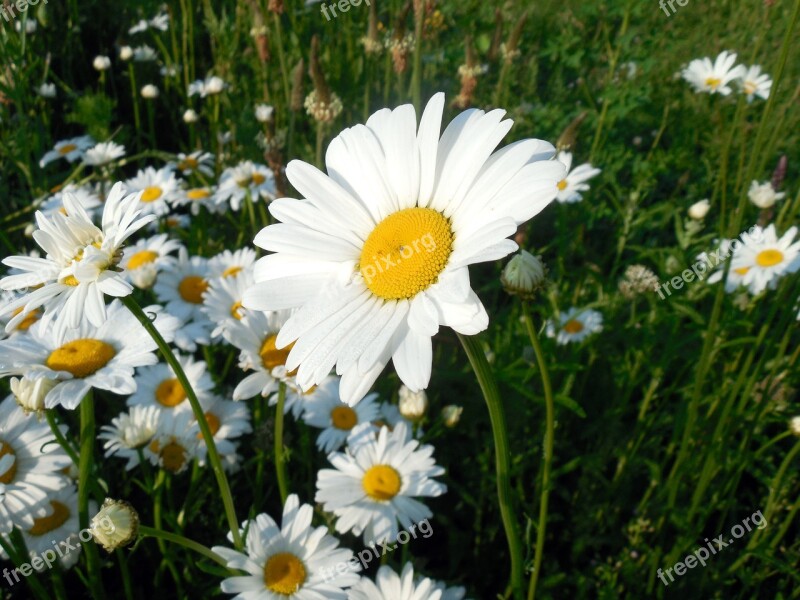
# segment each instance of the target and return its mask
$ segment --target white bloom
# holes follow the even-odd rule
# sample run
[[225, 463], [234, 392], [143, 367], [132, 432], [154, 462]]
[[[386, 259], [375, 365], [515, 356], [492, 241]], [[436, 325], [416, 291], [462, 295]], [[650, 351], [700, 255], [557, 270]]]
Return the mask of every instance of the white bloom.
[[126, 470], [130, 470], [140, 464], [140, 451], [150, 442], [157, 431], [161, 410], [154, 405], [138, 405], [130, 408], [128, 412], [124, 412], [112, 419], [111, 424], [102, 426], [98, 435], [98, 439], [104, 440], [105, 457], [113, 455], [127, 460]]
[[792, 227], [786, 231], [782, 237], [778, 238], [774, 224], [763, 229], [757, 226], [748, 234], [742, 236], [741, 244], [738, 239], [730, 243], [734, 254], [731, 260], [730, 271], [740, 276], [743, 285], [748, 287], [751, 294], [756, 295], [767, 289], [775, 289], [779, 279], [788, 274], [797, 272], [800, 268], [800, 240], [793, 242], [798, 231], [798, 227]]
[[184, 113], [182, 118], [185, 123], [189, 124], [197, 122], [199, 118], [197, 112], [192, 109], [187, 109]]
[[137, 23], [128, 30], [128, 35], [134, 35], [146, 31], [149, 27], [148, 21], [144, 19], [140, 19]]
[[748, 68], [742, 77], [741, 84], [742, 93], [746, 95], [748, 102], [752, 102], [755, 97], [759, 97], [766, 100], [769, 96], [773, 82], [766, 73], [761, 73], [761, 66], [755, 65]]
[[243, 272], [248, 271], [252, 272], [257, 256], [255, 251], [250, 248], [243, 248], [233, 252], [229, 250], [224, 250], [209, 260], [209, 276], [213, 278], [225, 278], [236, 277]]
[[33, 412], [41, 413], [45, 408], [45, 396], [58, 384], [57, 380], [44, 378], [32, 379], [11, 377], [10, 384], [12, 393], [17, 402], [26, 413]]
[[[155, 365], [147, 366], [140, 368], [135, 377], [136, 391], [127, 400], [128, 406], [144, 405], [157, 407], [163, 411], [182, 412], [191, 412], [191, 408], [186, 392], [169, 365], [165, 363], [159, 363]], [[185, 356], [177, 353], [177, 358], [187, 377], [190, 385], [200, 400], [210, 397], [214, 384], [206, 369], [206, 363], [202, 361], [195, 361], [191, 355]]]
[[86, 150], [94, 145], [94, 140], [89, 136], [82, 136], [60, 141], [54, 146], [53, 150], [48, 151], [39, 162], [39, 166], [42, 168], [48, 164], [58, 159], [63, 158], [71, 163], [81, 158]]
[[143, 289], [148, 289], [154, 284], [159, 271], [166, 266], [174, 263], [176, 259], [171, 253], [183, 247], [178, 240], [168, 238], [168, 234], [160, 234], [144, 239], [140, 239], [132, 246], [125, 246], [120, 264], [126, 278], [137, 287]]
[[773, 188], [771, 182], [766, 182], [760, 185], [757, 181], [753, 181], [748, 191], [748, 196], [752, 204], [762, 209], [766, 209], [771, 207], [779, 200], [785, 198], [785, 192], [776, 192]]
[[120, 60], [127, 61], [134, 57], [134, 52], [131, 47], [126, 45], [121, 47], [119, 53]]
[[682, 72], [682, 76], [694, 89], [696, 93], [707, 92], [712, 94], [716, 93], [726, 96], [730, 94], [732, 90], [729, 84], [743, 77], [746, 68], [741, 65], [734, 67], [737, 57], [736, 53], [730, 53], [724, 50], [712, 64], [710, 58], [694, 59]]
[[199, 321], [208, 321], [202, 309], [203, 303], [203, 296], [208, 288], [208, 259], [198, 256], [189, 257], [185, 249], [181, 246], [177, 261], [164, 267], [154, 287], [154, 291], [160, 302], [166, 303], [166, 311], [182, 319], [193, 319]]
[[548, 337], [555, 337], [557, 343], [562, 345], [574, 342], [580, 342], [590, 335], [594, 333], [602, 331], [603, 318], [601, 313], [592, 309], [581, 309], [573, 307], [565, 312], [561, 312], [558, 321], [551, 320], [547, 322], [546, 332]]
[[[230, 459], [235, 457], [237, 446], [234, 440], [245, 434], [253, 432], [250, 420], [250, 410], [246, 404], [229, 400], [216, 396], [206, 396], [200, 401], [203, 412], [221, 458], [230, 464]], [[201, 436], [198, 451], [200, 465], [204, 466], [207, 449], [204, 440]]]
[[94, 58], [93, 63], [93, 68], [98, 71], [104, 71], [109, 69], [111, 65], [110, 57], [106, 56], [100, 55]]
[[389, 566], [383, 566], [378, 570], [375, 583], [365, 577], [349, 591], [348, 600], [442, 600], [442, 590], [436, 586], [434, 581], [428, 578], [421, 578], [415, 581], [413, 565], [407, 562], [399, 576]]
[[276, 191], [273, 173], [267, 166], [255, 164], [251, 161], [245, 161], [234, 167], [228, 167], [222, 174], [214, 200], [219, 204], [229, 203], [233, 211], [238, 211], [245, 197], [249, 193], [251, 198], [254, 202], [260, 199], [270, 200], [274, 198]]
[[210, 95], [220, 94], [227, 86], [226, 82], [217, 76], [210, 76], [203, 80], [196, 80], [189, 85], [187, 92], [188, 96], [199, 95], [204, 98]]
[[44, 82], [38, 88], [37, 92], [41, 97], [46, 98], [54, 98], [56, 95], [56, 89], [55, 84], [51, 83]]
[[710, 203], [708, 199], [703, 199], [693, 204], [689, 207], [688, 212], [689, 217], [695, 220], [701, 220], [705, 217], [708, 212], [710, 208]]
[[110, 141], [108, 142], [100, 143], [87, 150], [83, 158], [84, 163], [91, 166], [97, 166], [104, 165], [125, 155], [125, 147]]
[[314, 393], [305, 403], [304, 420], [307, 425], [323, 430], [317, 438], [316, 446], [326, 454], [337, 450], [343, 446], [352, 430], [358, 425], [375, 421], [380, 417], [379, 406], [376, 401], [378, 394], [369, 394], [353, 407], [349, 406], [340, 399], [339, 392], [339, 377], [329, 376], [317, 388]]
[[133, 50], [133, 60], [136, 62], [147, 62], [156, 60], [157, 56], [155, 50], [147, 45], [140, 45]]
[[212, 278], [209, 282], [209, 290], [203, 295], [204, 310], [215, 327], [211, 334], [213, 338], [217, 338], [243, 317], [246, 312], [242, 305], [243, 296], [246, 289], [253, 284], [252, 268], [247, 268], [233, 276]]
[[262, 123], [266, 123], [272, 120], [274, 111], [274, 107], [270, 105], [264, 104], [259, 104], [255, 106], [255, 115], [257, 120]]
[[196, 217], [200, 212], [200, 208], [203, 207], [211, 213], [220, 213], [224, 212], [224, 206], [217, 204], [214, 199], [215, 191], [215, 187], [196, 187], [185, 190], [181, 190], [181, 193], [173, 203], [174, 206], [189, 206], [191, 214]]
[[200, 431], [191, 411], [178, 412], [172, 411], [161, 411], [156, 432], [151, 441], [146, 445], [144, 454], [152, 464], [158, 466], [171, 473], [176, 474], [184, 471], [193, 460], [198, 457]]
[[98, 194], [96, 189], [88, 185], [79, 186], [71, 183], [65, 186], [43, 201], [37, 204], [37, 209], [45, 215], [50, 216], [56, 212], [65, 213], [65, 209], [63, 200], [66, 195], [72, 195], [72, 202], [76, 202], [94, 219], [98, 209], [103, 206], [103, 201]]
[[139, 170], [136, 176], [125, 181], [125, 185], [133, 192], [141, 192], [139, 207], [144, 214], [154, 214], [160, 216], [166, 215], [169, 211], [169, 203], [179, 198], [179, 182], [171, 168], [165, 167], [157, 170], [152, 167], [147, 167], [143, 170]]
[[160, 92], [158, 88], [154, 85], [150, 84], [145, 84], [141, 89], [141, 96], [146, 99], [154, 99], [158, 97]]
[[412, 422], [420, 420], [426, 414], [428, 407], [428, 398], [425, 390], [413, 391], [406, 386], [401, 384], [399, 391], [399, 397], [398, 408], [401, 415]]
[[581, 192], [589, 191], [590, 187], [586, 182], [597, 175], [602, 171], [598, 168], [592, 167], [590, 163], [585, 163], [571, 170], [573, 158], [572, 153], [563, 151], [558, 153], [557, 160], [563, 164], [567, 170], [567, 175], [557, 183], [558, 191], [556, 198], [560, 203], [573, 203], [582, 200]]
[[188, 176], [195, 172], [198, 172], [209, 177], [214, 177], [214, 172], [215, 158], [214, 154], [200, 150], [188, 154], [180, 153], [177, 156], [178, 161], [169, 163], [169, 166], [181, 172], [184, 176]]

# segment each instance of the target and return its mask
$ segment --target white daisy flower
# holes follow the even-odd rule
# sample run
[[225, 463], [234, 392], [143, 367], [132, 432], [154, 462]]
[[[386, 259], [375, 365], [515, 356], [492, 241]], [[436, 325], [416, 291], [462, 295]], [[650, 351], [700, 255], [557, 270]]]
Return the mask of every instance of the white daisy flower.
[[144, 453], [151, 463], [171, 473], [175, 474], [183, 472], [194, 459], [198, 457], [199, 444], [201, 438], [199, 428], [191, 412], [162, 411], [159, 416], [157, 431], [151, 441], [146, 445]]
[[800, 268], [800, 240], [793, 243], [798, 227], [791, 227], [778, 239], [774, 223], [763, 229], [756, 225], [750, 235], [742, 235], [742, 243], [733, 248], [730, 271], [741, 276], [741, 284], [748, 287], [751, 294], [756, 295], [767, 289], [775, 289], [780, 278], [788, 274], [797, 272]]
[[[44, 504], [49, 496], [66, 486], [69, 482], [60, 472], [72, 462], [55, 439], [50, 427], [35, 416], [26, 414], [16, 403], [13, 396], [8, 396], [0, 404], [0, 534], [8, 534], [15, 525], [26, 530], [34, 525], [34, 519], [47, 515]], [[62, 426], [62, 433], [66, 433], [66, 427]]]
[[99, 55], [93, 59], [93, 68], [98, 71], [103, 71], [108, 70], [111, 66], [111, 62], [109, 56]]
[[153, 99], [157, 98], [160, 94], [158, 87], [152, 84], [147, 84], [142, 87], [140, 91], [141, 96], [145, 99]]
[[712, 94], [716, 93], [726, 96], [730, 94], [732, 90], [729, 84], [741, 78], [745, 73], [745, 66], [739, 65], [734, 67], [738, 54], [723, 51], [712, 64], [711, 58], [696, 59], [690, 62], [688, 66], [682, 72], [682, 76], [694, 89], [696, 93], [707, 92]]
[[756, 96], [765, 100], [768, 99], [771, 89], [773, 83], [768, 74], [762, 73], [760, 65], [754, 65], [749, 67], [742, 77], [741, 84], [742, 93], [746, 95], [748, 102], [752, 102]]
[[566, 176], [558, 182], [558, 189], [557, 200], [561, 203], [573, 203], [582, 200], [581, 192], [589, 191], [590, 187], [586, 182], [600, 173], [601, 169], [593, 167], [591, 164], [587, 163], [582, 164], [571, 170], [573, 158], [572, 153], [562, 151], [558, 153], [557, 160], [563, 164], [567, 170]]
[[561, 312], [557, 322], [551, 319], [547, 322], [546, 332], [548, 337], [555, 337], [557, 344], [563, 345], [573, 342], [580, 342], [590, 335], [602, 331], [603, 315], [595, 310], [572, 307], [565, 312]]
[[253, 163], [252, 161], [245, 161], [234, 167], [230, 167], [223, 171], [215, 197], [217, 204], [230, 204], [233, 211], [238, 211], [245, 197], [249, 193], [253, 201], [258, 201], [259, 199], [270, 200], [275, 197], [276, 190], [273, 172], [266, 166]]
[[169, 166], [181, 172], [184, 176], [188, 176], [196, 172], [198, 172], [209, 177], [214, 177], [215, 158], [214, 154], [199, 150], [190, 154], [178, 153], [176, 162], [169, 163]]
[[[163, 410], [179, 412], [192, 411], [186, 392], [176, 377], [171, 367], [165, 363], [160, 363], [140, 368], [135, 377], [136, 391], [127, 400], [128, 406], [145, 405], [155, 406]], [[212, 392], [214, 384], [208, 372], [204, 361], [197, 361], [190, 355], [177, 354], [176, 357], [181, 365], [198, 399], [208, 397]]]
[[323, 503], [323, 510], [337, 515], [336, 530], [340, 533], [352, 532], [362, 536], [365, 544], [396, 541], [398, 533], [398, 523], [405, 529], [433, 515], [427, 506], [418, 501], [415, 497], [436, 497], [446, 492], [446, 486], [432, 478], [444, 474], [444, 469], [436, 465], [432, 456], [434, 449], [431, 445], [420, 446], [418, 441], [408, 439], [407, 427], [400, 423], [392, 433], [386, 427], [382, 427], [376, 440], [361, 444], [347, 453], [332, 453], [327, 457], [335, 469], [323, 469], [318, 472], [316, 502]]
[[200, 208], [203, 207], [211, 213], [224, 213], [225, 207], [217, 204], [214, 198], [216, 188], [212, 186], [210, 187], [198, 187], [182, 190], [177, 199], [173, 202], [173, 206], [184, 206], [188, 205], [192, 215], [197, 216], [200, 212]]
[[161, 414], [161, 410], [154, 405], [138, 405], [130, 408], [129, 412], [124, 412], [113, 418], [111, 424], [102, 426], [98, 435], [98, 439], [104, 440], [105, 458], [114, 455], [120, 458], [127, 459], [126, 470], [130, 470], [140, 464], [140, 450], [144, 450], [145, 446], [150, 443], [157, 430]]
[[[725, 282], [725, 291], [728, 293], [734, 293], [743, 283], [744, 275], [749, 271], [749, 267], [743, 266], [744, 267], [732, 268], [728, 271], [728, 276]], [[715, 284], [722, 280], [726, 266], [725, 261], [723, 260], [717, 264], [715, 269], [707, 279], [707, 284]], [[723, 258], [727, 258], [732, 254], [731, 240], [727, 239], [722, 239], [718, 244], [718, 250], [711, 256], [718, 256]], [[698, 261], [704, 262], [708, 264], [714, 264], [716, 259], [711, 258], [707, 252], [702, 252], [697, 257]]]
[[208, 259], [198, 256], [189, 257], [185, 248], [180, 247], [177, 261], [164, 267], [158, 277], [154, 287], [154, 291], [159, 301], [166, 304], [166, 311], [182, 319], [190, 319], [198, 321], [208, 321], [203, 309], [203, 296], [208, 288]]
[[[207, 396], [200, 401], [207, 422], [214, 439], [218, 452], [222, 458], [235, 456], [237, 447], [233, 440], [252, 432], [250, 411], [246, 404], [229, 400], [216, 396]], [[206, 447], [202, 435], [200, 435], [198, 452], [201, 467], [205, 465]]]
[[143, 170], [139, 170], [136, 176], [126, 181], [124, 185], [134, 192], [141, 192], [140, 208], [144, 214], [154, 214], [160, 216], [167, 214], [169, 210], [168, 202], [175, 200], [179, 197], [179, 182], [176, 178], [173, 169], [166, 167], [157, 170], [152, 167], [147, 167]]
[[[0, 339], [27, 332], [30, 327], [41, 318], [43, 312], [41, 308], [34, 309], [28, 312], [23, 313], [23, 307], [20, 307], [7, 314], [0, 316], [0, 325], [4, 328], [0, 333]], [[6, 305], [14, 302], [21, 298], [22, 294], [18, 292], [6, 291], [0, 292], [0, 306]], [[10, 320], [21, 315], [21, 320], [17, 319], [16, 324], [7, 329], [6, 326]]]
[[247, 575], [227, 578], [220, 584], [223, 593], [236, 594], [235, 600], [347, 600], [347, 595], [344, 589], [356, 583], [360, 576], [351, 572], [340, 573], [335, 568], [341, 564], [356, 564], [351, 550], [339, 547], [339, 541], [327, 533], [327, 527], [321, 526], [316, 528], [312, 527], [313, 507], [307, 504], [300, 505], [297, 495], [293, 494], [287, 498], [280, 527], [268, 514], [260, 514], [253, 521], [243, 524], [242, 532], [247, 531], [246, 545], [247, 555], [226, 547], [216, 546], [212, 549], [226, 560], [229, 568], [245, 571]]
[[174, 264], [176, 259], [171, 253], [183, 248], [180, 241], [169, 238], [168, 234], [160, 234], [144, 239], [138, 240], [134, 245], [125, 247], [120, 265], [127, 279], [137, 287], [141, 289], [149, 289], [154, 284], [159, 270], [168, 265]]
[[215, 278], [234, 278], [244, 271], [252, 272], [257, 256], [255, 251], [250, 248], [243, 248], [233, 252], [229, 250], [225, 250], [213, 257], [209, 261], [209, 269], [210, 277]]
[[779, 200], [785, 197], [785, 192], [777, 192], [769, 181], [762, 184], [756, 181], [752, 181], [748, 193], [748, 197], [752, 204], [759, 208], [764, 209], [770, 208]]
[[320, 382], [334, 368], [342, 376], [341, 395], [351, 405], [363, 397], [391, 358], [402, 381], [414, 391], [426, 388], [431, 374], [432, 337], [442, 324], [469, 336], [488, 327], [488, 315], [470, 286], [468, 265], [497, 260], [518, 249], [516, 243], [506, 238], [553, 200], [566, 170], [560, 162], [544, 160], [554, 155], [553, 145], [539, 140], [523, 140], [491, 154], [513, 123], [503, 119], [504, 111], [465, 110], [439, 136], [445, 95], [437, 93], [427, 105], [418, 130], [413, 106], [376, 112], [366, 124], [347, 129], [332, 141], [327, 153], [328, 175], [301, 161], [292, 161], [286, 169], [289, 180], [306, 200], [281, 199], [272, 202], [269, 209], [280, 223], [266, 227], [256, 236], [255, 245], [275, 253], [259, 260], [255, 272], [256, 285], [246, 292], [244, 306], [258, 310], [298, 309], [281, 331], [277, 347], [284, 348], [297, 340], [286, 365], [291, 371], [299, 367], [297, 382], [304, 389]]
[[23, 312], [9, 321], [7, 328], [16, 326], [30, 310], [43, 306], [48, 319], [57, 313], [65, 327], [76, 327], [80, 321], [87, 321], [98, 326], [106, 320], [104, 295], [122, 297], [132, 293], [132, 287], [123, 277], [118, 268], [123, 243], [133, 234], [149, 222], [153, 217], [140, 217], [138, 194], [128, 194], [119, 182], [112, 189], [104, 207], [101, 228], [95, 226], [86, 211], [68, 194], [64, 195], [65, 214], [55, 213], [48, 218], [38, 211], [36, 217], [38, 228], [33, 235], [37, 243], [46, 253], [45, 259], [20, 256], [7, 257], [3, 263], [22, 272], [0, 279], [0, 289], [15, 290], [41, 285], [16, 301], [0, 309], [0, 314], [8, 314], [23, 306]]
[[128, 30], [128, 35], [134, 35], [146, 31], [149, 27], [148, 21], [145, 19], [140, 19], [137, 23]]
[[56, 95], [56, 89], [55, 84], [51, 83], [44, 82], [38, 87], [37, 92], [41, 97], [46, 98], [54, 98]]
[[[58, 561], [62, 568], [69, 569], [77, 563], [81, 550], [79, 535], [80, 530], [78, 508], [78, 493], [76, 485], [68, 485], [62, 489], [49, 496], [45, 504], [46, 515], [36, 518], [32, 527], [27, 529], [23, 530], [23, 537], [31, 558], [38, 556], [48, 550], [54, 551], [56, 543], [68, 541], [67, 552], [58, 552]], [[47, 567], [40, 559], [38, 572], [45, 572]], [[92, 512], [96, 510], [96, 504], [90, 501], [88, 510]]]
[[442, 595], [440, 600], [464, 600], [466, 595], [466, 589], [463, 587], [448, 587], [446, 583], [437, 581], [434, 581], [434, 589], [441, 591]]
[[270, 105], [261, 103], [255, 106], [254, 110], [257, 121], [264, 123], [270, 122], [272, 120], [274, 112], [274, 107]]
[[182, 117], [185, 123], [190, 124], [197, 122], [200, 119], [196, 111], [192, 109], [188, 109], [184, 112]]
[[187, 94], [190, 98], [195, 95], [199, 95], [204, 98], [210, 95], [219, 94], [226, 88], [228, 84], [218, 76], [210, 76], [203, 80], [197, 80], [189, 84]]
[[164, 12], [158, 14], [149, 21], [149, 26], [154, 29], [164, 32], [168, 30], [169, 26], [169, 15]]
[[389, 566], [383, 566], [378, 570], [375, 583], [365, 577], [348, 592], [348, 600], [442, 600], [443, 591], [435, 585], [434, 581], [428, 578], [419, 578], [415, 581], [413, 565], [409, 563], [405, 563], [402, 573], [398, 576]]
[[[42, 321], [35, 323], [26, 335], [0, 341], [0, 375], [23, 375], [31, 381], [42, 377], [60, 381], [45, 396], [45, 405], [48, 409], [60, 405], [68, 409], [75, 409], [91, 388], [103, 389], [116, 394], [127, 395], [136, 391], [136, 382], [133, 377], [135, 368], [156, 363], [156, 344], [139, 322], [117, 299], [108, 306], [108, 319], [98, 327], [84, 321], [76, 328], [63, 327], [59, 320], [54, 326], [48, 326]], [[175, 318], [163, 313], [160, 306], [152, 306], [144, 309], [146, 313], [155, 314], [155, 325], [167, 341], [172, 340], [178, 322]]]
[[219, 338], [236, 321], [240, 321], [246, 311], [242, 306], [242, 302], [245, 290], [253, 284], [252, 268], [247, 268], [234, 276], [214, 278], [209, 281], [209, 288], [203, 297], [205, 311], [210, 321], [215, 325], [211, 333], [212, 338]]
[[303, 418], [306, 424], [323, 430], [318, 437], [316, 443], [318, 448], [327, 454], [340, 449], [345, 443], [352, 429], [361, 423], [370, 423], [378, 419], [380, 415], [380, 408], [377, 402], [378, 394], [373, 393], [366, 396], [357, 404], [353, 408], [340, 400], [339, 393], [339, 377], [329, 376], [318, 387], [316, 392], [305, 401]]
[[83, 157], [85, 151], [96, 143], [90, 136], [81, 136], [60, 141], [56, 143], [53, 149], [45, 154], [39, 162], [39, 166], [42, 168], [51, 162], [63, 158], [71, 163]]
[[136, 62], [147, 62], [156, 60], [157, 56], [156, 51], [151, 47], [145, 44], [137, 47], [133, 50], [133, 60]]
[[91, 166], [99, 166], [104, 165], [125, 156], [125, 146], [110, 141], [98, 144], [87, 150], [83, 158], [84, 163]]

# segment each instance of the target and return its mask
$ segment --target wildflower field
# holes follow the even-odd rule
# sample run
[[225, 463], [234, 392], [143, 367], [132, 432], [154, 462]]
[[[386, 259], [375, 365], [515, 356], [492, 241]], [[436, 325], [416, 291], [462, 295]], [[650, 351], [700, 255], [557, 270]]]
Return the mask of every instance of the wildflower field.
[[787, 600], [800, 598], [800, 235], [800, 0], [541, 0], [186, 0], [152, 1], [4, 0], [0, 13], [0, 599], [493, 600], [658, 598]]

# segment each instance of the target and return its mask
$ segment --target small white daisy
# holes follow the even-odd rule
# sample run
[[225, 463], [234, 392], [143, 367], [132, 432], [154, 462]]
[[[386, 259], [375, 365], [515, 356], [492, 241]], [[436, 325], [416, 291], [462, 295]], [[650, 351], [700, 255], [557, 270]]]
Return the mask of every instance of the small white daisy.
[[127, 460], [126, 470], [130, 470], [140, 464], [140, 453], [151, 440], [157, 431], [161, 410], [153, 405], [145, 406], [140, 405], [131, 407], [129, 411], [121, 413], [113, 419], [110, 425], [102, 425], [97, 439], [104, 440], [105, 457], [113, 455]]
[[38, 87], [37, 92], [41, 97], [46, 98], [54, 98], [56, 95], [56, 89], [55, 84], [46, 82], [44, 82]]
[[169, 211], [169, 203], [178, 199], [180, 195], [179, 183], [172, 168], [166, 167], [157, 170], [150, 166], [137, 172], [136, 176], [126, 181], [124, 185], [134, 192], [141, 192], [140, 208], [144, 214], [155, 214], [159, 216], [166, 215]]
[[785, 197], [785, 192], [777, 192], [769, 181], [762, 184], [756, 181], [752, 181], [748, 193], [748, 197], [752, 204], [759, 208], [764, 209], [770, 208], [779, 200]]
[[[135, 377], [136, 391], [127, 400], [128, 406], [145, 405], [153, 405], [163, 410], [179, 412], [192, 410], [185, 391], [169, 365], [165, 363], [159, 363], [139, 369]], [[177, 354], [177, 358], [182, 367], [191, 387], [199, 398], [205, 398], [211, 395], [214, 384], [208, 372], [204, 361], [196, 361], [192, 356]]]
[[177, 156], [177, 161], [169, 163], [169, 166], [174, 168], [185, 176], [198, 172], [209, 177], [214, 177], [215, 156], [211, 153], [199, 150], [189, 154], [179, 153]]
[[148, 62], [156, 60], [157, 56], [156, 51], [151, 47], [145, 44], [137, 47], [133, 50], [133, 60], [136, 62]]
[[341, 533], [351, 531], [356, 535], [363, 534], [364, 544], [394, 541], [398, 534], [398, 523], [405, 529], [433, 515], [427, 506], [414, 498], [419, 497], [436, 497], [446, 492], [446, 486], [432, 478], [444, 474], [444, 469], [436, 465], [432, 456], [434, 448], [428, 445], [420, 446], [417, 440], [409, 440], [407, 427], [400, 423], [392, 433], [386, 427], [382, 427], [376, 440], [361, 444], [347, 453], [332, 453], [327, 457], [335, 469], [323, 469], [318, 472], [316, 501], [323, 504], [323, 509], [337, 515], [336, 530]]
[[383, 566], [379, 569], [374, 583], [366, 578], [362, 578], [348, 593], [348, 600], [442, 600], [443, 591], [435, 585], [435, 582], [428, 578], [419, 578], [415, 581], [413, 565], [406, 562], [400, 575], [387, 566]]
[[99, 166], [107, 164], [121, 157], [125, 156], [125, 146], [110, 141], [98, 144], [87, 150], [83, 157], [83, 162], [88, 165], [93, 166]]
[[120, 266], [124, 271], [125, 277], [139, 289], [148, 289], [154, 284], [159, 271], [166, 266], [174, 264], [176, 258], [171, 254], [183, 247], [178, 240], [172, 239], [166, 234], [161, 234], [138, 240], [134, 245], [125, 247], [123, 251], [123, 256]]
[[768, 74], [762, 73], [760, 65], [755, 65], [748, 68], [742, 77], [741, 84], [742, 93], [746, 95], [748, 102], [752, 102], [756, 96], [765, 100], [769, 97], [771, 89], [773, 83]]
[[242, 302], [245, 290], [253, 284], [252, 268], [247, 268], [233, 276], [213, 278], [209, 282], [209, 288], [203, 297], [204, 309], [210, 321], [215, 325], [211, 333], [213, 338], [218, 338], [236, 321], [240, 321], [246, 312], [243, 307]]
[[212, 549], [226, 560], [229, 568], [245, 571], [248, 575], [231, 577], [222, 581], [221, 588], [224, 593], [237, 594], [234, 600], [346, 600], [348, 596], [344, 590], [357, 582], [359, 578], [358, 574], [348, 571], [341, 573], [335, 568], [342, 564], [354, 564], [352, 551], [339, 547], [339, 541], [327, 533], [327, 527], [321, 526], [316, 528], [312, 527], [313, 507], [307, 504], [300, 505], [297, 495], [293, 494], [287, 498], [280, 527], [268, 514], [260, 514], [253, 521], [243, 524], [243, 532], [247, 532], [246, 544], [247, 554], [243, 554], [226, 547], [216, 546]]
[[41, 212], [46, 216], [49, 216], [56, 212], [66, 213], [63, 200], [64, 196], [68, 194], [72, 196], [74, 202], [76, 202], [94, 219], [97, 209], [103, 206], [103, 201], [95, 188], [88, 185], [82, 185], [80, 186], [70, 183], [52, 194], [37, 205], [37, 210]]
[[275, 197], [276, 190], [273, 172], [266, 166], [253, 163], [252, 161], [245, 161], [236, 166], [227, 168], [222, 174], [215, 196], [217, 204], [230, 204], [232, 210], [238, 211], [244, 199], [248, 193], [254, 202], [260, 199], [270, 200]]
[[228, 85], [224, 80], [217, 76], [210, 76], [203, 80], [197, 80], [189, 84], [187, 94], [190, 97], [198, 95], [204, 98], [210, 95], [220, 94]]
[[197, 216], [200, 212], [200, 208], [203, 207], [211, 213], [224, 213], [225, 207], [216, 203], [214, 199], [215, 191], [216, 187], [210, 187], [196, 187], [182, 190], [177, 199], [173, 202], [173, 206], [184, 206], [188, 205], [192, 215]]
[[734, 67], [738, 54], [722, 51], [712, 64], [711, 58], [696, 59], [690, 62], [688, 66], [682, 71], [682, 76], [694, 89], [696, 93], [707, 92], [712, 94], [717, 93], [727, 97], [732, 91], [730, 84], [739, 79], [745, 74], [745, 66], [739, 65]]
[[157, 430], [152, 439], [145, 447], [144, 453], [151, 463], [175, 474], [183, 472], [198, 455], [200, 439], [200, 430], [191, 412], [162, 411], [159, 416]]
[[562, 345], [574, 342], [580, 342], [590, 335], [602, 331], [603, 315], [595, 310], [572, 307], [567, 312], [561, 312], [557, 322], [553, 320], [548, 321], [546, 329], [547, 337], [555, 337], [558, 344]]
[[305, 403], [303, 419], [307, 425], [324, 430], [318, 436], [316, 444], [318, 448], [327, 454], [340, 449], [345, 443], [352, 430], [358, 425], [364, 423], [370, 423], [379, 419], [380, 415], [380, 408], [377, 402], [378, 394], [373, 393], [366, 396], [352, 408], [341, 400], [339, 394], [339, 378], [335, 376], [330, 376], [318, 386], [316, 393], [307, 399]]
[[243, 248], [233, 252], [226, 250], [209, 259], [209, 276], [213, 278], [234, 278], [243, 271], [252, 271], [252, 269], [257, 257], [256, 252], [250, 248]]
[[557, 160], [563, 164], [567, 170], [567, 175], [557, 184], [558, 192], [556, 199], [561, 203], [574, 203], [582, 200], [581, 192], [589, 191], [590, 187], [586, 182], [600, 173], [601, 169], [593, 167], [591, 164], [587, 163], [582, 164], [572, 169], [573, 156], [572, 153], [562, 151], [558, 153]]
[[81, 137], [72, 138], [60, 141], [55, 144], [54, 148], [46, 153], [39, 162], [39, 166], [42, 168], [51, 162], [63, 158], [71, 163], [83, 157], [85, 151], [96, 143], [90, 136], [79, 136]]
[[191, 319], [199, 321], [208, 321], [203, 309], [203, 296], [208, 288], [208, 259], [198, 256], [189, 257], [187, 251], [181, 246], [176, 262], [164, 266], [154, 286], [154, 291], [159, 301], [166, 304], [166, 311], [182, 319]]
[[775, 289], [779, 279], [788, 274], [794, 273], [800, 270], [800, 240], [793, 242], [798, 231], [798, 227], [791, 227], [779, 239], [774, 224], [770, 224], [767, 228], [754, 227], [751, 234], [742, 236], [742, 242], [733, 248], [730, 271], [742, 276], [741, 283], [749, 288], [751, 294], [756, 295], [767, 289]]

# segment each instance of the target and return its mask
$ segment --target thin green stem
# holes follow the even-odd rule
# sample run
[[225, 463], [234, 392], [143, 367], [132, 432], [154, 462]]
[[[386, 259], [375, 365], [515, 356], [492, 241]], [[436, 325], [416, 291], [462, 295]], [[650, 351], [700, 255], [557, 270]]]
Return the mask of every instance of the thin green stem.
[[523, 555], [515, 515], [510, 477], [510, 456], [505, 416], [497, 385], [480, 344], [475, 337], [458, 334], [459, 339], [466, 353], [482, 391], [488, 408], [494, 440], [496, 459], [497, 492], [501, 515], [508, 543], [511, 561], [511, 585], [513, 597], [519, 600], [523, 599]]
[[195, 393], [179, 362], [167, 343], [133, 297], [129, 295], [121, 298], [122, 302], [144, 327], [157, 345], [162, 355], [174, 372], [176, 377], [183, 387], [201, 431], [207, 449], [208, 459], [216, 478], [224, 508], [235, 547], [239, 550], [243, 549], [241, 535], [231, 492], [213, 436], [211, 432], [203, 410]]
[[283, 441], [284, 419], [284, 409], [286, 393], [286, 384], [282, 382], [279, 385], [278, 397], [276, 409], [274, 440], [275, 463], [278, 485], [282, 503], [285, 503], [288, 496], [288, 489], [286, 467], [285, 462]]
[[177, 544], [200, 554], [212, 560], [227, 568], [227, 561], [207, 547], [193, 540], [187, 538], [183, 536], [147, 526], [139, 525], [139, 535], [143, 537], [149, 537]]
[[[93, 468], [95, 434], [96, 430], [93, 393], [91, 389], [82, 400], [80, 404], [80, 442], [78, 490], [78, 507], [79, 523], [82, 531], [89, 528], [89, 493], [93, 476], [92, 472]], [[91, 542], [82, 544], [86, 553], [88, 577], [93, 597], [98, 600], [105, 597], [101, 579], [99, 555], [95, 544]]]

